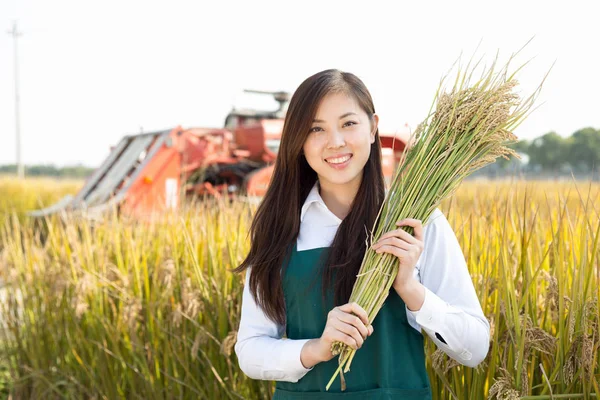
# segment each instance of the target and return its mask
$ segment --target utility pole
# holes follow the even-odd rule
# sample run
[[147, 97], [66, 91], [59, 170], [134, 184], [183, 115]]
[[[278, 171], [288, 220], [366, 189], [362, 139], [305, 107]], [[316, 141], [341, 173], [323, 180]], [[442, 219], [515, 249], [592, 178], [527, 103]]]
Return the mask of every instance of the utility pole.
[[20, 124], [20, 96], [19, 92], [18, 65], [18, 38], [23, 34], [17, 30], [17, 22], [13, 21], [13, 29], [6, 32], [13, 37], [14, 49], [14, 76], [15, 98], [15, 122], [16, 144], [16, 152], [17, 174], [20, 179], [24, 179], [24, 169], [21, 158], [21, 147]]

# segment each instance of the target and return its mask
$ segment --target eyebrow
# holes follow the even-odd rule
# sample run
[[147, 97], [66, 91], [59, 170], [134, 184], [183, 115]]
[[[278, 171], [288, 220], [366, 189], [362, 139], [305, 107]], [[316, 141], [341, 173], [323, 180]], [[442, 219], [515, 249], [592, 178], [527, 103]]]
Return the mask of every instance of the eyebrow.
[[[353, 112], [347, 112], [339, 117], [339, 119], [342, 119], [350, 115], [359, 115]], [[314, 118], [313, 122], [322, 123], [326, 121], [315, 119]]]

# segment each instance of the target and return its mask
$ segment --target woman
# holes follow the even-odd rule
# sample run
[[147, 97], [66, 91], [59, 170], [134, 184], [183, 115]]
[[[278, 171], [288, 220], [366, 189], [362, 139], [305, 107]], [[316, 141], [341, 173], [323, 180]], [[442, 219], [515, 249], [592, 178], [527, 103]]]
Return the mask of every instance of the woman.
[[465, 260], [456, 237], [443, 213], [437, 208], [425, 226], [420, 221], [409, 219], [398, 223], [414, 227], [414, 237], [399, 228], [383, 235], [373, 247], [377, 252], [395, 254], [400, 260], [400, 267], [389, 296], [371, 326], [364, 310], [355, 303], [347, 304], [366, 249], [366, 230], [373, 226], [385, 195], [377, 115], [370, 95], [363, 82], [354, 75], [336, 70], [325, 70], [306, 79], [295, 92], [289, 104], [272, 181], [251, 225], [251, 246], [248, 256], [235, 271], [241, 272], [247, 269], [240, 324], [235, 349], [241, 370], [252, 379], [277, 380], [274, 399], [328, 399], [340, 395], [339, 383], [324, 391], [339, 363], [330, 350], [332, 342], [340, 341], [358, 350], [350, 371], [345, 374], [347, 386], [342, 397], [349, 399], [431, 399], [430, 384], [426, 373], [422, 329], [448, 355], [466, 366], [475, 367], [486, 357], [489, 346], [489, 324], [483, 313], [468, 272]]

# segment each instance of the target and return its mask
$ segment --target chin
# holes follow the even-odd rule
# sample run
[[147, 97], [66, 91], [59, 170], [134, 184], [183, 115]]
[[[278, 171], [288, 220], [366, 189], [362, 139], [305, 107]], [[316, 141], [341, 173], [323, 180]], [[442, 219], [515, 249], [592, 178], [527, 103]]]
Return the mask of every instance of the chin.
[[319, 174], [319, 180], [325, 180], [331, 184], [342, 185], [348, 184], [358, 179], [359, 175], [360, 174], [354, 174], [350, 176], [349, 175], [341, 174], [334, 175], [332, 176], [331, 174], [323, 175]]

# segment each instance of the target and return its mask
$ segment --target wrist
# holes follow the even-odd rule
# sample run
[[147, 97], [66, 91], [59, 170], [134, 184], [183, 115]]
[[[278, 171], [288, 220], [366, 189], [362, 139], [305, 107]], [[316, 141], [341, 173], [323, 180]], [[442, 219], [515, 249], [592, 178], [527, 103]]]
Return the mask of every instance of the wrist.
[[406, 305], [410, 311], [416, 311], [420, 310], [424, 302], [425, 296], [425, 287], [419, 282], [415, 279], [411, 278], [394, 287], [397, 293], [403, 300]]
[[415, 279], [412, 277], [407, 279], [393, 285], [394, 290], [398, 293], [398, 295], [402, 297], [406, 293], [414, 291], [414, 290], [416, 286], [419, 282]]
[[309, 369], [313, 367], [317, 364], [324, 361], [320, 359], [318, 351], [317, 351], [319, 339], [311, 339], [304, 345], [301, 351], [301, 362], [305, 368]]

